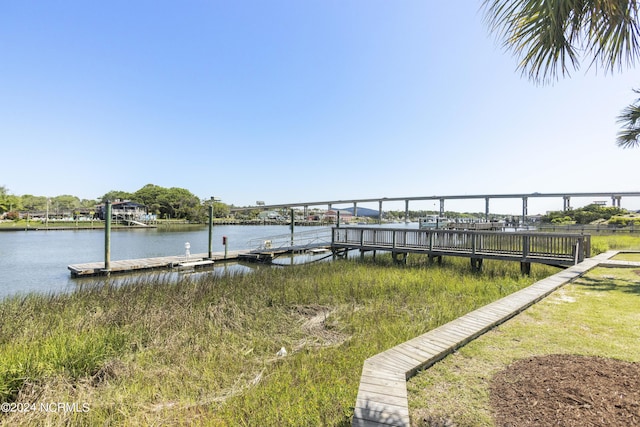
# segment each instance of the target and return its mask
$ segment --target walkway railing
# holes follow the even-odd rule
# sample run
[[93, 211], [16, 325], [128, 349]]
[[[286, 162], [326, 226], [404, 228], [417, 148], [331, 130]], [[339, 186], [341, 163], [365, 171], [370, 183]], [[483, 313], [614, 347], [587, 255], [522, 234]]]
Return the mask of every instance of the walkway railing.
[[329, 227], [293, 233], [276, 235], [274, 236], [252, 239], [247, 243], [247, 247], [254, 250], [277, 249], [296, 247], [312, 246], [322, 244], [330, 245], [331, 239], [331, 229]]
[[332, 248], [337, 249], [359, 249], [363, 251], [390, 251], [396, 253], [423, 253], [435, 256], [462, 256], [474, 259], [492, 259], [515, 260], [527, 263], [533, 262], [556, 265], [575, 265], [590, 256], [590, 235], [528, 232], [510, 232], [415, 229], [397, 229], [358, 227], [332, 228]]

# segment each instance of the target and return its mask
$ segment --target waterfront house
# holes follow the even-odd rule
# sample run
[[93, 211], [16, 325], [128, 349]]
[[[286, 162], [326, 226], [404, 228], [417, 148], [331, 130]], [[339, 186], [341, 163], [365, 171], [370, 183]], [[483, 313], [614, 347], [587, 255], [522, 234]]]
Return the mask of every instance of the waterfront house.
[[[146, 206], [141, 204], [130, 201], [119, 201], [119, 200], [112, 203], [112, 219], [120, 219], [133, 220], [138, 221], [147, 218], [148, 211]], [[106, 215], [106, 204], [101, 204], [96, 207], [96, 214], [99, 219], [104, 220]]]
[[336, 222], [339, 211], [340, 217], [340, 223], [349, 223], [353, 217], [352, 211], [344, 210], [332, 210], [334, 209], [326, 211], [323, 215], [323, 221], [328, 222]]

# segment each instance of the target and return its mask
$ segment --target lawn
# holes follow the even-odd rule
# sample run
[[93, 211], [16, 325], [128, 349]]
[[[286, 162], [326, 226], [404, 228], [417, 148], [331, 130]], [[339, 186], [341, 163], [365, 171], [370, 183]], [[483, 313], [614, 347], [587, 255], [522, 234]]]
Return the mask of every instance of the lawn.
[[433, 425], [438, 422], [459, 426], [494, 426], [490, 405], [490, 385], [492, 377], [515, 361], [543, 355], [568, 354], [604, 357], [640, 363], [640, 280], [640, 269], [616, 268], [596, 268], [583, 277], [559, 290], [546, 299], [462, 348], [457, 352], [411, 379], [408, 383], [410, 409], [413, 425]]

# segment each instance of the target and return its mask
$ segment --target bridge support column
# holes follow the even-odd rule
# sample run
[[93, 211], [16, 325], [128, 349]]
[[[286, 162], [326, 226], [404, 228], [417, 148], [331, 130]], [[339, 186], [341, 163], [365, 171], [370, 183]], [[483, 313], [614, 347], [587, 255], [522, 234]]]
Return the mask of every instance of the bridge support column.
[[615, 207], [621, 207], [621, 196], [612, 196], [612, 206]]
[[563, 196], [563, 211], [566, 211], [571, 210], [570, 203], [570, 196]]
[[379, 200], [379, 220], [378, 222], [379, 224], [382, 223], [382, 200]]
[[527, 197], [523, 197], [522, 199], [523, 203], [522, 208], [522, 224], [525, 225], [526, 223], [526, 218], [528, 214], [528, 199]]
[[405, 223], [408, 223], [409, 221], [409, 200], [405, 200]]
[[531, 267], [531, 263], [529, 262], [521, 262], [520, 265], [521, 274], [529, 276], [530, 275]]
[[487, 197], [486, 199], [485, 197], [485, 220], [488, 221], [489, 219], [489, 200], [491, 200]]
[[444, 213], [445, 211], [444, 209], [445, 199], [440, 199], [440, 211], [439, 215], [440, 217], [444, 217]]
[[354, 218], [357, 217], [357, 202], [354, 202], [353, 205], [353, 216]]

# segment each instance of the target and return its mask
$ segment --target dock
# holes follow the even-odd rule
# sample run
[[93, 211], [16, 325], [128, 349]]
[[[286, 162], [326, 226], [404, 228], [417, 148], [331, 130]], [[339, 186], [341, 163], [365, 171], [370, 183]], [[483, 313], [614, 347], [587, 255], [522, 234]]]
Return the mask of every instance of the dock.
[[241, 261], [260, 263], [269, 263], [278, 257], [287, 254], [316, 253], [328, 251], [330, 247], [328, 243], [316, 243], [303, 245], [285, 246], [274, 248], [266, 248], [239, 250], [224, 252], [214, 252], [210, 258], [207, 253], [175, 256], [156, 257], [111, 261], [109, 271], [105, 270], [105, 262], [93, 262], [68, 265], [72, 277], [104, 276], [112, 274], [137, 272], [153, 270], [173, 270], [196, 269], [210, 267], [216, 262]]
[[104, 262], [93, 262], [69, 265], [68, 267], [73, 277], [104, 276], [104, 275], [164, 269], [166, 270], [177, 269], [191, 269], [202, 268], [211, 266], [216, 262], [237, 260], [245, 253], [251, 252], [248, 250], [242, 251], [229, 251], [226, 256], [224, 252], [217, 252], [213, 253], [210, 259], [207, 254], [193, 254], [188, 257], [184, 255], [145, 258], [122, 260], [110, 261], [110, 269], [106, 271]]
[[516, 232], [506, 232], [474, 230], [418, 229], [367, 227], [337, 227], [332, 229], [331, 247], [334, 252], [360, 250], [362, 254], [367, 251], [390, 251], [396, 261], [404, 261], [409, 253], [425, 254], [432, 258], [440, 259], [444, 256], [466, 257], [470, 259], [472, 268], [480, 271], [483, 259], [490, 259], [520, 262], [522, 272], [528, 274], [532, 262], [562, 267], [570, 267], [583, 261], [590, 256], [590, 235], [562, 233]]
[[443, 256], [469, 257], [473, 270], [480, 270], [484, 259], [519, 261], [524, 274], [529, 274], [531, 262], [564, 267], [569, 267], [581, 262], [590, 256], [590, 236], [581, 234], [525, 232], [502, 232], [478, 230], [454, 230], [365, 227], [335, 227], [331, 230], [306, 232], [296, 236], [284, 235], [266, 239], [255, 239], [251, 245], [258, 248], [212, 253], [211, 257], [207, 254], [197, 254], [110, 261], [110, 268], [106, 271], [104, 262], [95, 262], [68, 265], [72, 277], [94, 276], [159, 269], [203, 268], [221, 261], [239, 261], [268, 263], [285, 254], [318, 253], [331, 250], [335, 256], [343, 256], [350, 250], [360, 250], [362, 254], [366, 252], [387, 251], [392, 253], [394, 260], [404, 262], [409, 253], [427, 254], [432, 259], [441, 260]]

